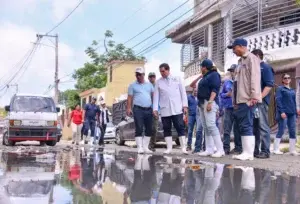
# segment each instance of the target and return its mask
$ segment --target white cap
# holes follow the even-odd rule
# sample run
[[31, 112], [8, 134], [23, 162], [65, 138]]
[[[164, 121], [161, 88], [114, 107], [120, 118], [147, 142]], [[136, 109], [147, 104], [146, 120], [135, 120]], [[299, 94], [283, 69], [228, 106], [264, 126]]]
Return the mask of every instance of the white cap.
[[105, 104], [105, 101], [103, 100], [101, 101], [100, 102], [101, 105]]
[[135, 73], [145, 74], [143, 73], [145, 73], [144, 68], [140, 67], [137, 67], [135, 71]]

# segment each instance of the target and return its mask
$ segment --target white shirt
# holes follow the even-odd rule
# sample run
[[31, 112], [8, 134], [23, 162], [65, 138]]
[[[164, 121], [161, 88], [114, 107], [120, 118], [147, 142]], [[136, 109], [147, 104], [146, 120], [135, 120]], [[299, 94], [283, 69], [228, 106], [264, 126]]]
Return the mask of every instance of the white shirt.
[[[101, 108], [100, 123], [101, 125], [102, 123], [103, 122], [104, 124], [108, 124], [107, 123], [106, 117], [107, 118], [106, 114], [108, 111], [108, 115], [111, 115], [110, 111], [105, 107], [106, 108]], [[102, 117], [104, 120], [104, 121], [102, 121]]]
[[154, 92], [153, 105], [153, 109], [154, 111], [158, 111], [158, 107], [160, 107], [160, 109], [161, 117], [165, 117], [182, 114], [183, 112], [183, 107], [188, 107], [187, 97], [186, 93], [185, 88], [180, 77], [170, 76], [167, 78], [162, 78], [162, 77], [156, 81]]

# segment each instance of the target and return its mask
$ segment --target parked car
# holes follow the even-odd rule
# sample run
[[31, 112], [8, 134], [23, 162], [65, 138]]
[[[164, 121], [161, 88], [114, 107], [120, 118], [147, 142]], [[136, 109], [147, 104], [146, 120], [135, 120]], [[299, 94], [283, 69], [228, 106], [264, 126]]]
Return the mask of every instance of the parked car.
[[60, 108], [55, 106], [54, 100], [49, 96], [43, 95], [21, 94], [15, 94], [11, 100], [10, 105], [4, 107], [7, 112], [8, 112], [6, 125], [4, 129], [3, 135], [3, 139], [2, 144], [8, 146], [13, 146], [16, 142], [29, 141], [40, 141], [41, 143], [45, 143], [50, 146], [56, 145], [58, 139], [57, 132], [57, 123], [58, 117], [57, 112], [59, 112]]
[[[124, 145], [125, 143], [125, 141], [134, 141], [135, 139], [135, 126], [133, 118], [130, 117], [128, 118], [123, 117], [121, 122], [116, 126], [116, 131], [115, 136], [116, 144], [120, 145]], [[158, 142], [160, 141], [164, 141], [163, 128], [163, 126], [160, 118], [159, 117], [158, 129], [156, 141]], [[174, 127], [172, 129], [172, 136], [175, 141], [177, 145], [180, 145], [179, 138], [178, 140], [178, 135]]]
[[116, 127], [111, 123], [108, 123], [106, 129], [106, 131], [104, 137], [104, 142], [108, 142], [112, 141], [114, 142], [116, 138], [115, 131], [116, 131]]

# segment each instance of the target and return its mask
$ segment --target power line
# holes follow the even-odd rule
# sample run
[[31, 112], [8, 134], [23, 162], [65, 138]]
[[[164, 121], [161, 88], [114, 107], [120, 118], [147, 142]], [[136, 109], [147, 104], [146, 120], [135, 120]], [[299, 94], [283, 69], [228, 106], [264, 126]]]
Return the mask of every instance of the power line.
[[117, 26], [112, 29], [113, 31], [117, 29], [117, 27], [119, 27], [125, 23], [131, 18], [139, 12], [145, 8], [145, 6], [152, 2], [154, 0], [149, 0], [143, 4], [142, 5], [142, 6], [135, 11], [128, 17], [123, 20], [119, 25], [120, 26]]
[[46, 33], [46, 35], [50, 33], [63, 23], [66, 19], [67, 21], [67, 18], [71, 15], [72, 15], [73, 12], [82, 4], [84, 0], [81, 0], [73, 10], [60, 22], [50, 30]]
[[184, 2], [177, 7], [161, 18], [146, 28], [131, 38], [127, 40], [124, 44], [128, 43], [129, 42], [137, 37], [143, 33], [151, 28], [155, 25], [160, 22], [171, 14], [173, 13], [180, 8], [190, 1], [191, 0], [188, 0]]
[[192, 8], [187, 11], [175, 19], [173, 20], [169, 23], [154, 33], [144, 39], [140, 42], [135, 45], [130, 49], [132, 49], [138, 46], [144, 42], [151, 38], [155, 35], [159, 33], [159, 32], [163, 30], [173, 23], [178, 20], [191, 11], [201, 4], [204, 0], [200, 2], [199, 2]]

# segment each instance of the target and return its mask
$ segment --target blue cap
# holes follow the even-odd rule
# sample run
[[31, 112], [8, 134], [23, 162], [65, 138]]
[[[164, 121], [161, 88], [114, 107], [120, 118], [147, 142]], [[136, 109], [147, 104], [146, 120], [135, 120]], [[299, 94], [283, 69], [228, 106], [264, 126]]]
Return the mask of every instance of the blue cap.
[[200, 65], [202, 67], [206, 67], [208, 69], [212, 69], [213, 67], [213, 63], [210, 59], [206, 59], [202, 61]]
[[237, 65], [236, 64], [232, 64], [228, 70], [226, 71], [234, 71], [237, 67]]
[[247, 40], [246, 40], [242, 38], [239, 38], [235, 39], [233, 43], [232, 44], [232, 45], [227, 46], [228, 49], [232, 49], [236, 46], [238, 45], [242, 46], [247, 47], [248, 43]]

